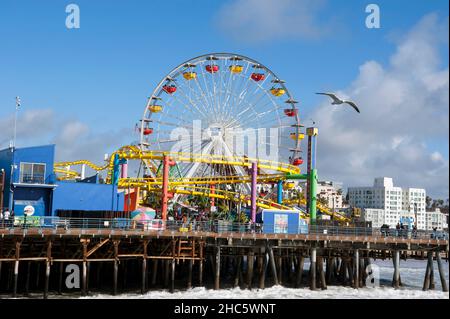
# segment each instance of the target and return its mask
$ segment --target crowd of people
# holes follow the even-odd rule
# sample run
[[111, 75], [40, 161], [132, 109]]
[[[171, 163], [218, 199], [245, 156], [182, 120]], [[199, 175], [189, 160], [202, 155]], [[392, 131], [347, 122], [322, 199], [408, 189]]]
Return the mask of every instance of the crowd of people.
[[409, 226], [402, 223], [397, 223], [396, 228], [396, 236], [401, 237], [405, 237], [409, 234], [407, 233], [411, 233], [412, 237], [416, 238], [417, 236], [417, 228], [414, 224], [410, 230]]

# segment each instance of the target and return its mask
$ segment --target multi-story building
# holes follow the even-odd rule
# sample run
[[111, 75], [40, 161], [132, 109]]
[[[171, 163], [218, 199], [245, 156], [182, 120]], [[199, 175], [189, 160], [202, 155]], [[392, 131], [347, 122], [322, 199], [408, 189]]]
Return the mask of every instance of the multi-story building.
[[[400, 222], [402, 218], [411, 217], [415, 220], [417, 214], [417, 229], [426, 229], [425, 209], [426, 205], [425, 203], [426, 193], [425, 189], [413, 188], [403, 188], [394, 186], [392, 178], [384, 177], [375, 178], [373, 186], [369, 187], [351, 187], [348, 189], [349, 201], [349, 206], [365, 209], [384, 210], [384, 223], [394, 228]], [[362, 215], [366, 215], [365, 211]]]
[[[400, 220], [392, 222], [391, 216], [383, 209], [364, 208], [362, 212], [360, 219], [363, 221], [372, 221], [372, 228], [379, 228], [385, 224], [389, 225], [391, 228], [395, 228], [398, 223], [408, 224], [414, 225], [415, 217], [415, 213], [411, 211], [402, 210], [400, 214]], [[448, 224], [446, 219], [446, 215], [442, 213], [438, 208], [434, 211], [427, 211], [422, 215], [424, 215], [425, 223], [419, 223], [418, 221], [417, 228], [420, 230], [426, 230], [430, 231], [435, 229], [438, 230], [443, 230], [448, 229]]]
[[380, 209], [366, 208], [365, 210], [364, 208], [360, 217], [362, 221], [371, 221], [372, 223], [372, 227], [375, 228], [379, 228], [383, 225], [385, 224], [386, 214], [384, 209]]
[[402, 191], [402, 210], [411, 214], [415, 221], [416, 216], [417, 218], [417, 229], [426, 229], [426, 193], [424, 189], [412, 188], [403, 188]]
[[336, 210], [340, 210], [343, 206], [342, 185], [335, 182], [327, 181], [319, 181], [317, 187], [317, 196], [326, 200], [328, 208], [333, 208]]
[[443, 213], [441, 212], [439, 208], [437, 208], [433, 211], [427, 211], [425, 215], [426, 225], [426, 230], [434, 230], [432, 229], [441, 230], [448, 229], [447, 216]]
[[[342, 210], [343, 206], [342, 184], [340, 183], [329, 181], [319, 181], [317, 184], [317, 197], [325, 200], [326, 204], [330, 209], [334, 209], [337, 211]], [[306, 186], [303, 189], [304, 196], [306, 197]]]

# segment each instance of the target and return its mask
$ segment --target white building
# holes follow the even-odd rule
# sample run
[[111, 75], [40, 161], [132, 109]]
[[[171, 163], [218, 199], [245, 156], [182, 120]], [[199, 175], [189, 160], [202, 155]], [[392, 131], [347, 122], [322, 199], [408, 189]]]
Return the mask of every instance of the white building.
[[436, 208], [435, 211], [427, 211], [426, 214], [426, 230], [432, 230], [435, 228], [438, 230], [448, 229], [447, 218], [445, 214], [441, 212], [439, 208]]
[[[317, 194], [318, 198], [326, 199], [326, 204], [328, 208], [333, 209], [334, 206], [335, 211], [342, 210], [343, 206], [342, 185], [343, 184], [335, 182], [329, 181], [319, 181], [317, 184]], [[303, 190], [304, 191], [304, 195], [306, 198], [306, 186]]]
[[361, 217], [360, 217], [362, 221], [371, 221], [372, 223], [372, 227], [375, 228], [379, 228], [383, 225], [385, 224], [385, 220], [386, 216], [385, 211], [384, 209], [379, 209], [367, 208], [362, 210]]
[[[375, 178], [373, 186], [369, 187], [350, 187], [348, 190], [350, 206], [365, 209], [372, 209], [368, 211], [363, 211], [363, 215], [368, 215], [361, 218], [368, 218], [376, 212], [373, 209], [384, 211], [384, 221], [381, 225], [386, 224], [391, 227], [395, 227], [402, 217], [414, 217], [417, 212], [417, 229], [426, 229], [425, 209], [426, 205], [425, 199], [426, 197], [426, 190], [417, 188], [402, 188], [394, 186], [392, 178], [384, 177]], [[379, 227], [373, 221], [372, 227]], [[365, 219], [368, 221], [371, 219]]]

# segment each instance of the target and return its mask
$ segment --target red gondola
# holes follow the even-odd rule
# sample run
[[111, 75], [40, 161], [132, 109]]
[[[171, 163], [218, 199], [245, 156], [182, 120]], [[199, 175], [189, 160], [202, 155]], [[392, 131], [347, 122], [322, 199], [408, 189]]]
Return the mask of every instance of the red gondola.
[[217, 65], [206, 65], [205, 69], [206, 69], [207, 72], [211, 73], [215, 73], [219, 71], [219, 66]]
[[153, 133], [153, 129], [151, 128], [146, 128], [143, 130], [143, 134], [145, 135], [149, 135]]
[[292, 165], [297, 166], [302, 165], [303, 163], [303, 159], [301, 158], [296, 158], [295, 160], [294, 158]]
[[172, 85], [166, 85], [162, 87], [164, 88], [163, 89], [166, 93], [171, 94], [175, 93], [177, 89], [176, 86]]
[[296, 109], [285, 109], [284, 111], [285, 115], [289, 117], [293, 117], [297, 115], [298, 114], [298, 110]]
[[255, 81], [256, 82], [258, 82], [265, 79], [265, 74], [261, 73], [252, 73], [251, 75], [251, 79]]

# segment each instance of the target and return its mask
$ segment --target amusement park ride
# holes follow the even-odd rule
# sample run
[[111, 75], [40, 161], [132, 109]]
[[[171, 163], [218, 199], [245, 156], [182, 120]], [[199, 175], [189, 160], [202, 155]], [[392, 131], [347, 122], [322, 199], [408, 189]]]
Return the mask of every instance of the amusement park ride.
[[[70, 168], [76, 166], [89, 167], [95, 171], [108, 170], [106, 182], [111, 183], [124, 190], [135, 189], [143, 206], [148, 205], [147, 199], [149, 194], [161, 194], [160, 212], [163, 220], [167, 218], [168, 208], [171, 203], [183, 202], [186, 196], [197, 196], [210, 198], [212, 207], [215, 199], [225, 201], [232, 205], [242, 204], [250, 208], [251, 221], [255, 222], [257, 208], [292, 210], [302, 205], [301, 217], [315, 223], [317, 210], [341, 222], [347, 222], [347, 218], [317, 203], [316, 196], [317, 179], [316, 156], [316, 141], [318, 129], [310, 126], [303, 134], [296, 100], [291, 96], [284, 82], [267, 67], [252, 59], [236, 54], [214, 53], [200, 56], [180, 64], [164, 77], [152, 92], [144, 109], [140, 122], [136, 127], [140, 137], [139, 142], [121, 148], [112, 154], [105, 165], [99, 166], [85, 160], [55, 163], [55, 171], [61, 179], [79, 179], [81, 174]], [[292, 180], [306, 180], [307, 193], [305, 199], [291, 200], [283, 199], [283, 184], [289, 185]], [[306, 132], [308, 143], [306, 174], [301, 174], [300, 167], [303, 163], [300, 146]], [[254, 138], [250, 137], [241, 149], [234, 147], [234, 141], [249, 132], [256, 132]], [[276, 190], [263, 195], [257, 193], [257, 184], [277, 185]], [[263, 159], [268, 147], [281, 158], [287, 158], [286, 162]], [[129, 161], [137, 161], [139, 169], [136, 177], [129, 177], [127, 173]], [[270, 132], [268, 142], [266, 131]]]

